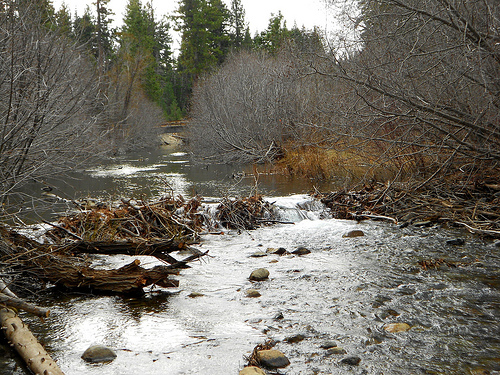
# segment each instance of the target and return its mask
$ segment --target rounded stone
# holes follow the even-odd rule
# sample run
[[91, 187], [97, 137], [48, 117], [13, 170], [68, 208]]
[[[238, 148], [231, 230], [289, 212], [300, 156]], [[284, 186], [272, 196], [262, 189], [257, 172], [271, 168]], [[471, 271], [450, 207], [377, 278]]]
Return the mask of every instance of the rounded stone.
[[245, 367], [245, 368], [239, 372], [239, 375], [266, 375], [266, 374], [263, 370], [258, 367], [253, 366]]
[[281, 247], [279, 248], [269, 248], [265, 251], [269, 254], [283, 255], [287, 253], [287, 250], [285, 248]]
[[99, 345], [92, 345], [84, 352], [81, 358], [88, 362], [95, 363], [110, 362], [114, 360], [117, 356], [113, 350], [105, 346]]
[[288, 359], [283, 353], [279, 351], [274, 349], [268, 350], [261, 350], [257, 352], [257, 359], [259, 363], [268, 368], [272, 369], [279, 368], [283, 368], [289, 365], [291, 363]]
[[384, 330], [385, 330], [390, 333], [394, 333], [405, 332], [411, 329], [411, 327], [409, 324], [405, 323], [390, 323], [384, 326]]
[[356, 366], [360, 363], [361, 359], [362, 358], [355, 356], [351, 356], [353, 357], [349, 357], [343, 358], [340, 362], [340, 363], [349, 365], [354, 366]]
[[257, 298], [261, 296], [260, 292], [258, 290], [254, 289], [250, 289], [246, 291], [246, 297], [253, 298]]
[[352, 230], [343, 235], [344, 238], [349, 238], [360, 237], [365, 235], [363, 231], [359, 230]]
[[325, 341], [319, 346], [323, 349], [329, 349], [335, 347], [337, 347], [337, 343], [333, 341]]
[[204, 294], [197, 292], [192, 292], [187, 296], [191, 298], [196, 298], [204, 296]]
[[311, 252], [310, 250], [304, 247], [298, 247], [297, 249], [292, 252], [292, 254], [297, 255], [303, 255], [310, 254]]
[[328, 349], [325, 354], [328, 355], [342, 355], [347, 353], [346, 350], [340, 347], [333, 347]]
[[264, 257], [268, 255], [265, 252], [261, 251], [256, 251], [256, 252], [250, 255], [250, 257], [256, 257], [254, 258], [260, 257]]
[[285, 342], [290, 343], [296, 343], [304, 340], [307, 337], [303, 334], [297, 334], [295, 335], [286, 337], [284, 340]]
[[260, 268], [253, 271], [250, 276], [249, 279], [255, 281], [260, 281], [265, 280], [269, 277], [269, 273], [270, 274], [268, 270], [264, 268]]

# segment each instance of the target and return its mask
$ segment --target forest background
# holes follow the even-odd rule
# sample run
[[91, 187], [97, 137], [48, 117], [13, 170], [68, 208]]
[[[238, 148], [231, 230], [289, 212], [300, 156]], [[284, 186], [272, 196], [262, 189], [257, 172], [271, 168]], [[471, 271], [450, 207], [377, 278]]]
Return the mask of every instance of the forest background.
[[[188, 118], [189, 147], [202, 162], [230, 162], [273, 163], [283, 172], [315, 179], [330, 179], [342, 174], [368, 181], [414, 181], [416, 189], [435, 182], [463, 181], [494, 186], [497, 182], [500, 153], [500, 4], [493, 0], [391, 0], [327, 1], [338, 10], [337, 23], [344, 25], [342, 32], [328, 38], [319, 31], [287, 27], [280, 13], [271, 17], [267, 29], [251, 37], [240, 0], [233, 0], [228, 9], [221, 0], [180, 0], [177, 12], [169, 18], [157, 19], [151, 4], [133, 0], [127, 3], [122, 27], [113, 30], [108, 0], [98, 0], [81, 15], [71, 15], [66, 6], [56, 10], [50, 0], [1, 0], [0, 9], [0, 195], [4, 204], [26, 183], [61, 174], [98, 156], [152, 144], [165, 122]], [[172, 29], [181, 34], [179, 55], [172, 52]]]

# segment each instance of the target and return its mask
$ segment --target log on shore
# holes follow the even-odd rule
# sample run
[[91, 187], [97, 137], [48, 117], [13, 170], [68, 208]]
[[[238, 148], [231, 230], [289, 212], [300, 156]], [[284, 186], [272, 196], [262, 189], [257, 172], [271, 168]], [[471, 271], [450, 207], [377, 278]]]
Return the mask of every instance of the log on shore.
[[25, 362], [30, 370], [35, 374], [52, 375], [65, 375], [59, 367], [33, 335], [28, 328], [17, 315], [13, 310], [3, 307], [0, 311], [0, 324], [8, 340]]

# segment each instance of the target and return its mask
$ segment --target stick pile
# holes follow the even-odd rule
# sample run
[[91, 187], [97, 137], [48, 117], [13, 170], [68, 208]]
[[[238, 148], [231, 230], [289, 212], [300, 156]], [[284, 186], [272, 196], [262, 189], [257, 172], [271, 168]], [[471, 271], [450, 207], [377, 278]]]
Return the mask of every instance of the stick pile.
[[329, 208], [335, 218], [360, 220], [365, 218], [386, 219], [402, 225], [415, 224], [413, 225], [442, 222], [463, 226], [472, 232], [500, 238], [500, 185], [491, 183], [467, 183], [462, 181], [457, 183], [435, 184], [425, 189], [414, 189], [411, 184], [390, 183], [367, 186], [355, 191], [342, 190], [326, 194], [315, 194]]

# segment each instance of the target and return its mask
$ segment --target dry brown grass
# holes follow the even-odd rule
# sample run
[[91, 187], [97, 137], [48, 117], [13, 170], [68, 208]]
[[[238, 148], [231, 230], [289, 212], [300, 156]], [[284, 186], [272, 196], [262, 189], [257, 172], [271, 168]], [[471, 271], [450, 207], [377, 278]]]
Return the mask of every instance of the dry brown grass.
[[306, 147], [292, 147], [286, 148], [285, 156], [275, 164], [275, 171], [292, 176], [301, 176], [316, 180], [331, 180], [340, 177], [349, 177], [350, 180], [375, 179], [384, 179], [393, 174], [391, 168], [387, 168], [382, 165], [376, 163], [376, 160], [369, 154], [352, 149], [344, 148], [340, 150], [330, 149], [314, 146]]

